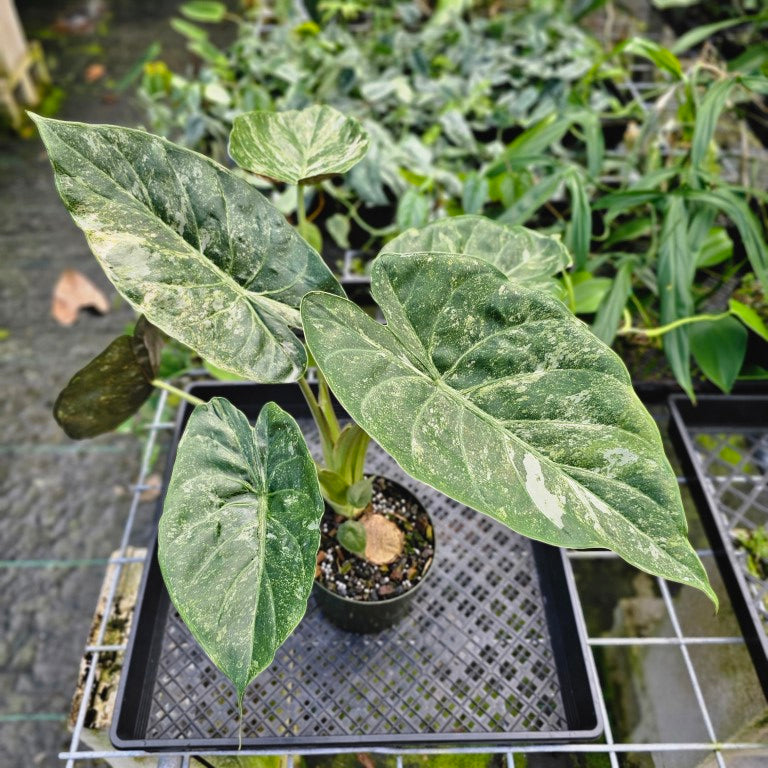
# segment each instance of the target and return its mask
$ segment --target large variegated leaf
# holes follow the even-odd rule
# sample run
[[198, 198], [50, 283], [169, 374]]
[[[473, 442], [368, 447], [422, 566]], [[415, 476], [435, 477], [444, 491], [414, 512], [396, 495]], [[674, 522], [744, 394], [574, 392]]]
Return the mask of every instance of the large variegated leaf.
[[482, 216], [465, 215], [439, 220], [419, 229], [407, 230], [384, 246], [382, 253], [447, 255], [476, 257], [491, 263], [512, 279], [530, 283], [538, 283], [571, 265], [570, 253], [557, 236], [544, 235], [524, 227], [502, 224]]
[[533, 538], [572, 548], [608, 547], [641, 569], [700, 588], [715, 600], [702, 565], [686, 538], [687, 528], [675, 475], [668, 464], [655, 423], [636, 397], [624, 364], [557, 300], [508, 279], [492, 266], [477, 259], [416, 254], [389, 254], [376, 259], [372, 272], [372, 292], [388, 323], [378, 323], [348, 301], [320, 293], [310, 293], [301, 305], [307, 346], [342, 405], [367, 433], [384, 447], [407, 472], [452, 497]]
[[113, 430], [134, 414], [149, 397], [154, 388], [151, 382], [156, 377], [163, 340], [159, 331], [142, 317], [137, 323], [133, 335], [122, 335], [110, 343], [108, 347], [73, 376], [56, 400], [53, 411], [56, 420], [68, 436], [74, 439], [90, 438]]
[[294, 184], [312, 183], [347, 171], [363, 158], [368, 149], [369, 142], [367, 132], [357, 120], [343, 115], [331, 107], [315, 105], [306, 109], [280, 112], [255, 111], [236, 117], [230, 138], [229, 153], [239, 166], [256, 174], [278, 181]]
[[321, 259], [254, 187], [209, 159], [144, 132], [110, 126], [73, 123], [34, 118], [49, 152], [60, 194], [76, 223], [83, 229], [94, 254], [119, 292], [154, 324], [222, 369], [260, 381], [282, 381], [296, 378], [306, 368], [305, 350], [289, 326], [297, 326], [299, 300], [312, 288], [342, 294], [341, 288]]
[[264, 406], [253, 429], [244, 415], [227, 401], [217, 397], [193, 412], [180, 443], [159, 526], [159, 562], [168, 591], [177, 610], [203, 649], [235, 685], [241, 700], [247, 684], [272, 662], [275, 652], [302, 619], [312, 585], [320, 538], [319, 524], [323, 509], [315, 467], [298, 426], [292, 418], [272, 402]]

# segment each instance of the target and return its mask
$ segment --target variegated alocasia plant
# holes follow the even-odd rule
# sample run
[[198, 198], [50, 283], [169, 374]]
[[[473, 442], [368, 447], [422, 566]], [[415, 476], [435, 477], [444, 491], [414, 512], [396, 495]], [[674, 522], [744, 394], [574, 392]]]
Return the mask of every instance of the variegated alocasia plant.
[[[377, 322], [351, 302], [317, 255], [252, 187], [215, 163], [146, 133], [36, 119], [50, 155], [61, 195], [117, 289], [155, 326], [185, 342], [223, 368], [258, 381], [299, 381], [321, 431], [326, 466], [319, 474], [325, 490], [335, 488], [334, 506], [354, 514], [365, 488], [357, 487], [369, 434], [414, 477], [525, 535], [564, 547], [607, 547], [641, 569], [700, 589], [717, 602], [702, 565], [688, 541], [679, 490], [654, 421], [634, 394], [624, 363], [541, 285], [568, 263], [568, 254], [558, 241], [470, 216], [446, 220], [393, 239], [373, 263], [371, 291], [387, 322]], [[171, 598], [198, 641], [235, 685], [241, 702], [246, 686], [264, 668], [303, 615], [312, 584], [322, 505], [318, 474], [294, 420], [272, 403], [264, 407], [254, 427], [229, 402], [218, 399], [196, 405], [180, 443], [159, 529], [160, 564]], [[131, 374], [154, 375], [145, 331], [120, 344]], [[300, 327], [322, 378], [317, 399], [303, 377], [309, 354], [291, 329]], [[238, 158], [267, 154], [255, 130], [238, 138]], [[355, 422], [345, 432], [336, 421], [325, 381]], [[297, 180], [323, 174], [323, 163], [302, 162]]]

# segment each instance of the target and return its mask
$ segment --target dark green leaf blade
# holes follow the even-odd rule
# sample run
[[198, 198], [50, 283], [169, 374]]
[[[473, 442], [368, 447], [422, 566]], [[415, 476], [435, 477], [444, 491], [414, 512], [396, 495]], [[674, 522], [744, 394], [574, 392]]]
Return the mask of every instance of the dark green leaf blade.
[[716, 321], [703, 321], [692, 324], [690, 331], [690, 343], [693, 356], [703, 373], [726, 394], [730, 392], [743, 364], [746, 352], [748, 332], [741, 322], [730, 316]]
[[303, 184], [318, 181], [347, 171], [363, 158], [368, 150], [369, 142], [367, 133], [357, 119], [345, 116], [329, 106], [316, 105], [306, 109], [280, 112], [254, 111], [236, 117], [230, 139], [229, 151], [232, 158], [240, 167], [267, 178], [292, 184]]
[[611, 548], [631, 563], [650, 572], [700, 588], [716, 601], [702, 566], [690, 544], [676, 478], [664, 454], [657, 428], [633, 391], [623, 363], [559, 302], [507, 279], [491, 266], [474, 258], [387, 254], [377, 258], [372, 270], [372, 292], [388, 323], [382, 326], [346, 300], [311, 292], [301, 304], [308, 348], [347, 412], [413, 476], [528, 536], [562, 546]]
[[134, 414], [149, 397], [155, 387], [151, 384], [156, 366], [151, 359], [152, 354], [145, 344], [142, 337], [123, 335], [114, 340], [106, 349], [73, 376], [56, 400], [53, 411], [55, 419], [69, 437], [76, 439], [89, 438], [112, 431]]
[[217, 397], [208, 404], [195, 408], [180, 442], [158, 532], [159, 561], [168, 592], [181, 617], [209, 657], [236, 686], [240, 700], [249, 682], [272, 662], [275, 652], [302, 619], [312, 585], [320, 538], [319, 524], [323, 508], [314, 464], [296, 422], [273, 402], [264, 406], [253, 429], [244, 415], [227, 401]]
[[106, 273], [123, 297], [160, 329], [190, 347], [218, 367], [256, 381], [289, 381], [302, 373], [307, 363], [303, 346], [290, 328], [298, 324], [298, 307], [303, 294], [313, 289], [344, 293], [322, 260], [295, 232], [275, 208], [249, 184], [207, 158], [143, 132], [118, 127], [70, 123], [34, 117], [53, 164], [59, 193]]
[[491, 263], [510, 278], [525, 282], [538, 282], [557, 273], [571, 265], [570, 253], [557, 236], [543, 235], [525, 227], [502, 224], [481, 216], [464, 215], [439, 220], [419, 229], [407, 230], [384, 246], [381, 253], [424, 254], [477, 257]]

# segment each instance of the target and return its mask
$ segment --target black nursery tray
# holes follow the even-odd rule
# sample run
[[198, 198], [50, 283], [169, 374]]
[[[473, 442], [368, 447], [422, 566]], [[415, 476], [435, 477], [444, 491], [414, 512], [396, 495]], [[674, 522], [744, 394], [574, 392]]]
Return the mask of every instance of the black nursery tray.
[[[307, 614], [271, 664], [247, 689], [242, 734], [242, 748], [296, 751], [476, 745], [501, 746], [516, 742], [594, 739], [602, 733], [595, 686], [587, 668], [585, 639], [574, 611], [575, 589], [560, 550], [531, 541], [406, 476], [389, 456], [372, 444], [366, 469], [400, 481], [426, 503], [436, 524], [437, 559], [407, 618], [395, 627], [373, 635], [355, 635], [336, 629], [322, 616], [311, 597]], [[237, 748], [239, 740], [235, 689], [209, 661], [171, 607], [153, 551], [145, 572], [113, 721], [112, 740], [117, 748], [194, 750]], [[206, 384], [193, 388], [198, 397], [226, 396], [253, 420], [264, 403], [272, 399], [295, 415], [314, 450], [318, 439], [296, 385]], [[190, 410], [185, 407], [177, 427], [176, 443]]]
[[749, 572], [746, 551], [734, 543], [733, 529], [740, 528], [751, 532], [768, 523], [768, 395], [720, 396], [700, 396], [695, 407], [684, 395], [669, 398], [671, 415], [670, 432], [682, 450], [678, 450], [701, 516], [763, 690], [768, 698], [768, 580], [762, 580]]

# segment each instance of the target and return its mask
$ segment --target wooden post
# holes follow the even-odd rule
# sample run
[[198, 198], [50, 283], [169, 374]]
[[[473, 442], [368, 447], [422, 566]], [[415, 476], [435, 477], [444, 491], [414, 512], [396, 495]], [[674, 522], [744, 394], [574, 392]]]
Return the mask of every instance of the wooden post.
[[[49, 77], [41, 47], [37, 42], [27, 43], [13, 0], [0, 0], [0, 100], [9, 110], [13, 127], [18, 127], [23, 119], [20, 104], [35, 105], [39, 100], [39, 93], [32, 76], [33, 69], [41, 82], [49, 82]], [[16, 98], [19, 92], [22, 99]]]

